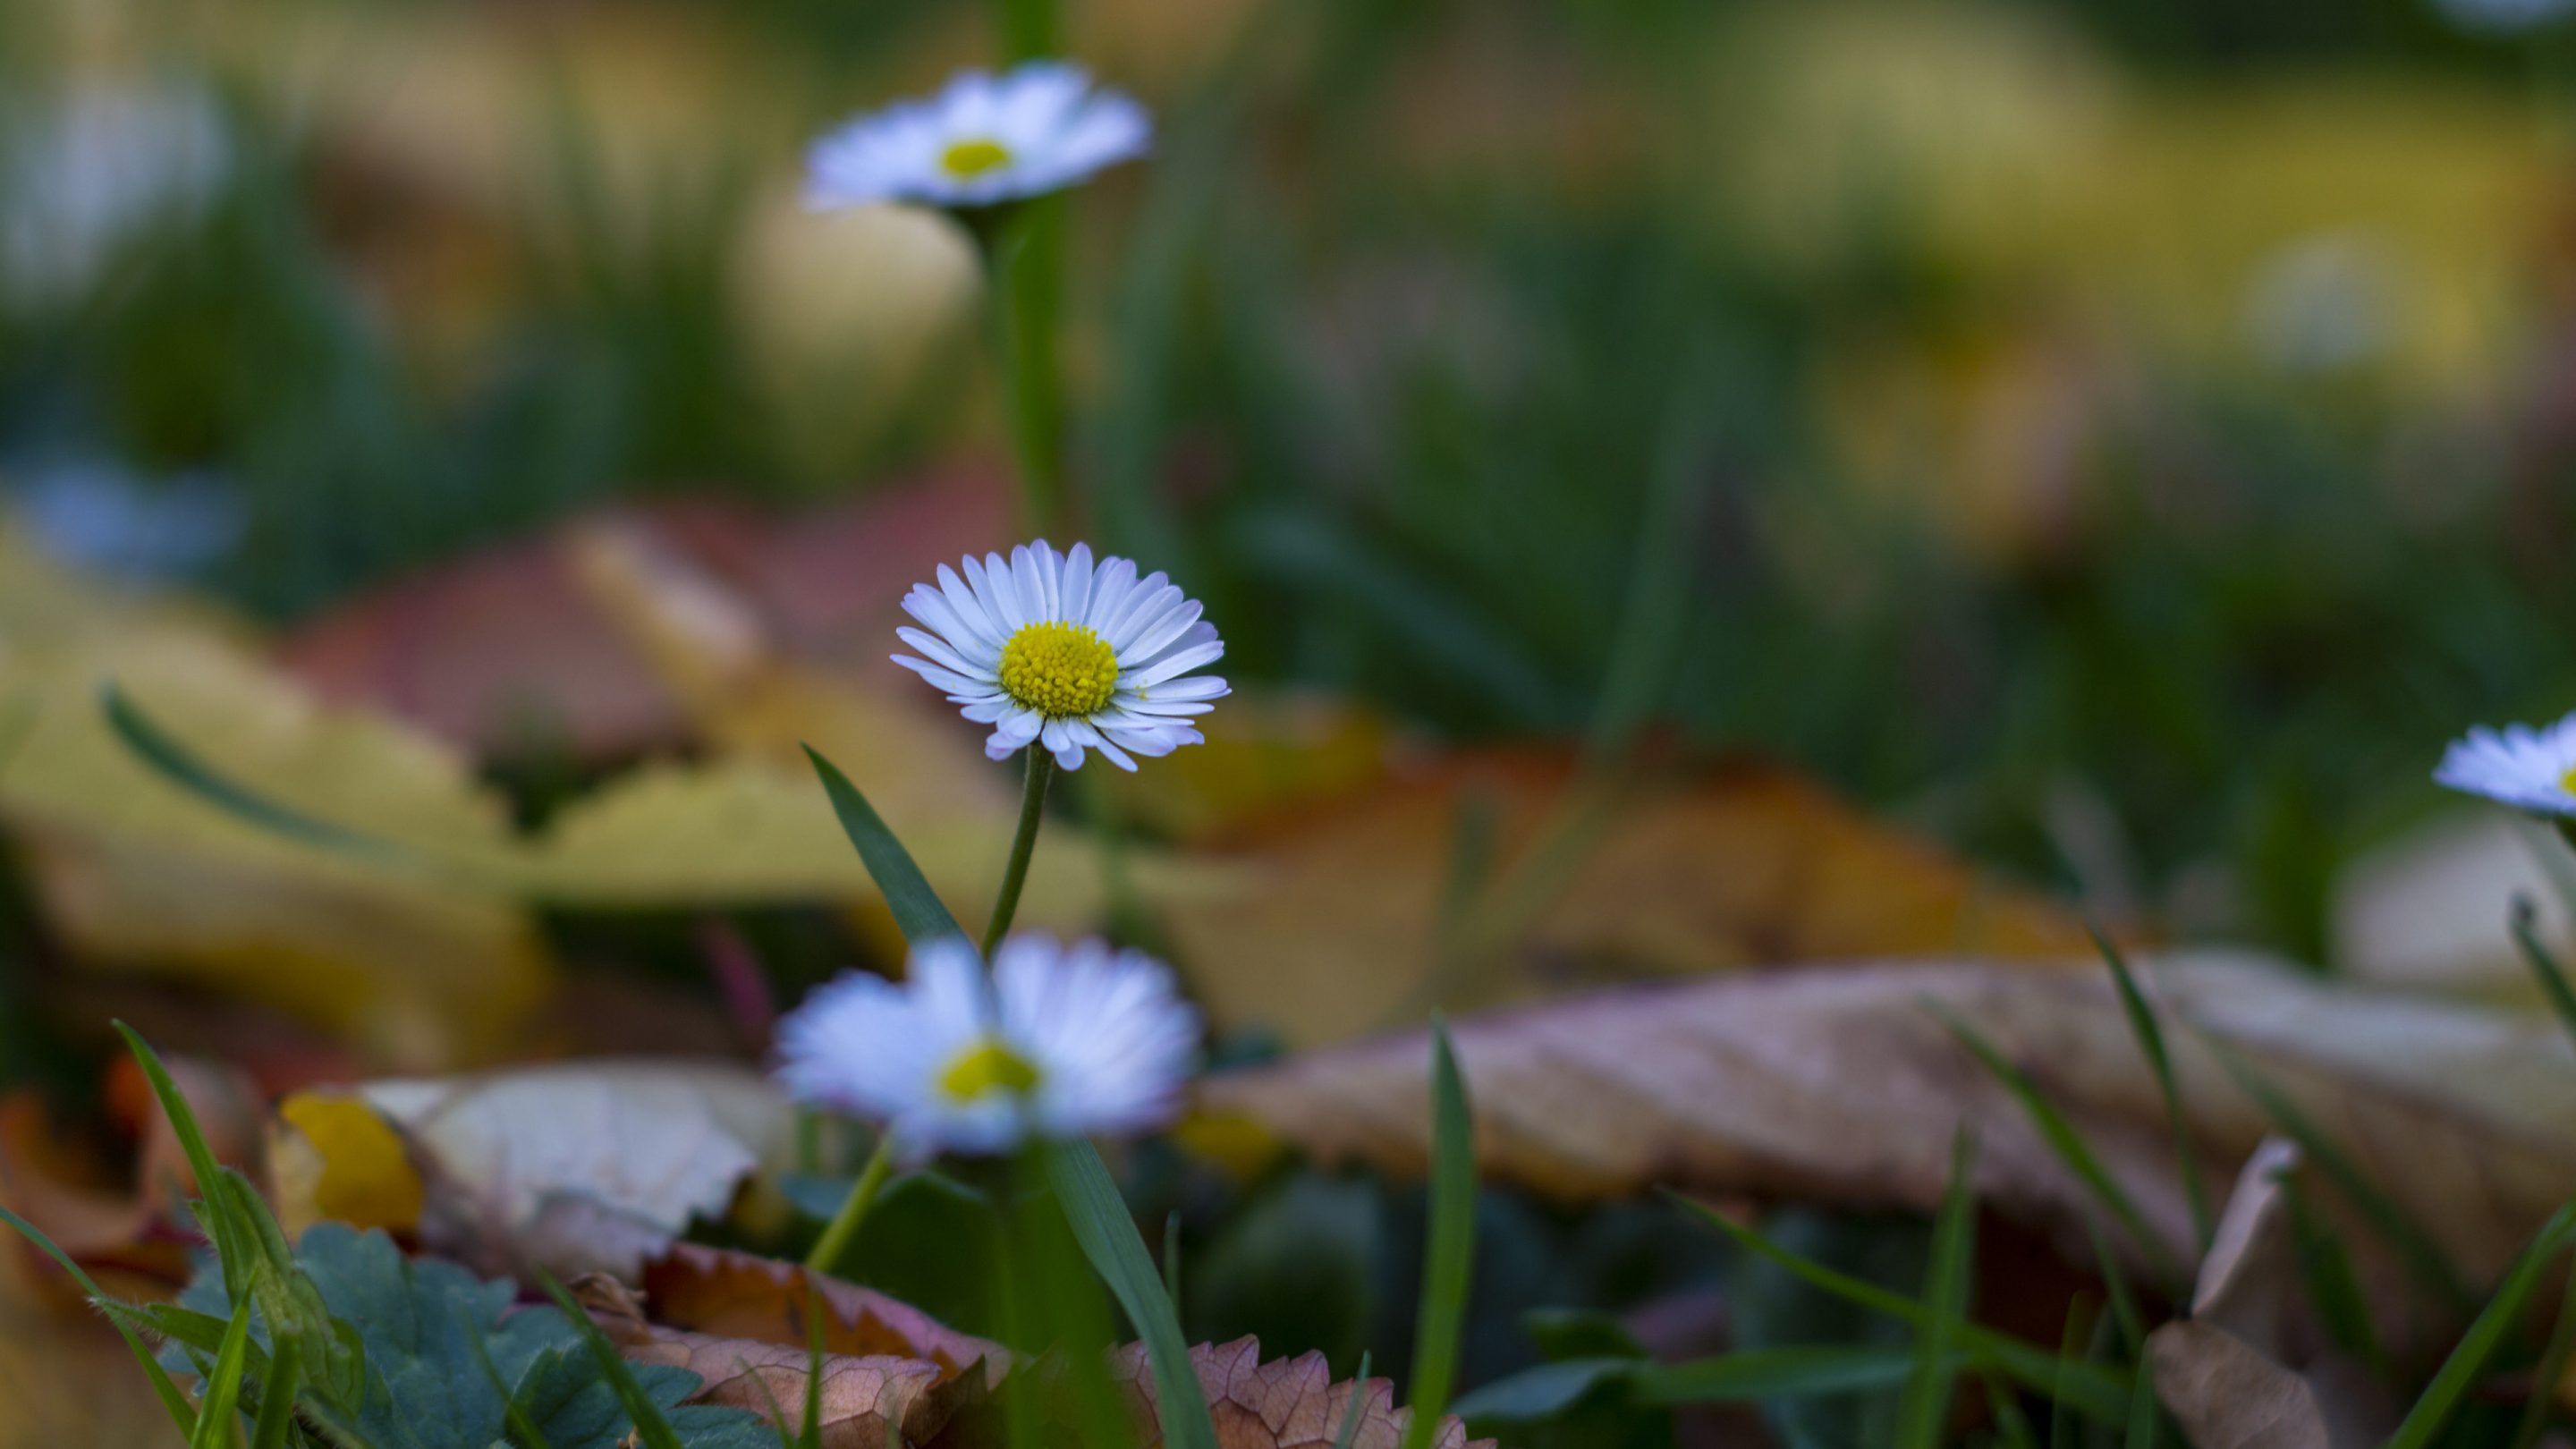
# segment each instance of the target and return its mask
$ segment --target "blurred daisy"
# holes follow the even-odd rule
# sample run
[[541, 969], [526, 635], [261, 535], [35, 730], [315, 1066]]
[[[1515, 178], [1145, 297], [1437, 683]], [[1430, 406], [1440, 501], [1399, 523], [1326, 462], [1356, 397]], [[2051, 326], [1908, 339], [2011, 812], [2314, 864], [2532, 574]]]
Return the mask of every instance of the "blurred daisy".
[[2576, 9], [2576, 0], [2435, 0], [2435, 6], [2452, 24], [2465, 31], [2502, 35], [2536, 28], [2562, 20]]
[[2539, 731], [2517, 724], [2498, 731], [2480, 726], [2450, 745], [2433, 778], [2440, 784], [2536, 814], [2564, 817], [2576, 816], [2576, 712]]
[[999, 76], [981, 71], [962, 72], [931, 98], [902, 102], [856, 119], [818, 139], [809, 152], [808, 204], [823, 209], [899, 200], [960, 207], [983, 206], [1061, 190], [1111, 165], [1145, 155], [1152, 127], [1143, 107], [1120, 93], [1095, 87], [1086, 71], [1062, 62], [1032, 62]]
[[963, 575], [942, 564], [936, 587], [917, 583], [902, 606], [928, 629], [903, 627], [897, 635], [923, 657], [896, 654], [893, 659], [946, 691], [968, 720], [996, 726], [985, 748], [997, 760], [1035, 742], [1067, 770], [1080, 768], [1087, 750], [1096, 750], [1121, 769], [1135, 770], [1133, 755], [1160, 756], [1204, 738], [1190, 721], [1230, 691], [1224, 679], [1189, 672], [1220, 659], [1224, 648], [1215, 630], [1199, 618], [1203, 608], [1158, 572], [1139, 579], [1135, 563], [1113, 555], [1095, 566], [1088, 545], [1077, 544], [1065, 555], [1043, 540], [1000, 554], [962, 560]]
[[799, 1100], [884, 1122], [901, 1151], [917, 1156], [943, 1150], [971, 1153], [1005, 1152], [1030, 1135], [1053, 1138], [1133, 1134], [1163, 1125], [1176, 1114], [1182, 1089], [1196, 1065], [1197, 1021], [1164, 967], [1140, 953], [1089, 940], [1067, 948], [1041, 935], [1008, 938], [997, 953], [988, 992], [975, 951], [962, 938], [948, 937], [915, 950], [905, 984], [854, 971], [817, 990], [780, 1024], [778, 1079]]

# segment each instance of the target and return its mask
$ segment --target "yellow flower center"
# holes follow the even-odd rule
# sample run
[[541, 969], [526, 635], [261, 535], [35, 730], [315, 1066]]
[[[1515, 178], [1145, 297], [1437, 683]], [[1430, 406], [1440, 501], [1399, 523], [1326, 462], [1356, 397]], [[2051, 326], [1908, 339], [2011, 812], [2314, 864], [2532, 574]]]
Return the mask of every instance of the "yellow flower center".
[[1088, 715], [1104, 707], [1114, 695], [1119, 670], [1114, 649], [1091, 628], [1059, 622], [1039, 622], [1020, 627], [1004, 645], [998, 670], [1003, 690], [1022, 705], [1051, 717]]
[[2560, 777], [2559, 783], [2561, 788], [2571, 794], [2576, 794], [2576, 767], [2572, 767]]
[[997, 1038], [986, 1037], [956, 1056], [939, 1076], [936, 1084], [942, 1093], [960, 1103], [973, 1102], [996, 1090], [1018, 1096], [1027, 1094], [1037, 1087], [1041, 1077], [1037, 1067]]
[[953, 142], [946, 147], [941, 156], [941, 165], [951, 176], [963, 180], [970, 180], [1011, 164], [1013, 157], [1008, 148], [991, 138], [971, 138]]

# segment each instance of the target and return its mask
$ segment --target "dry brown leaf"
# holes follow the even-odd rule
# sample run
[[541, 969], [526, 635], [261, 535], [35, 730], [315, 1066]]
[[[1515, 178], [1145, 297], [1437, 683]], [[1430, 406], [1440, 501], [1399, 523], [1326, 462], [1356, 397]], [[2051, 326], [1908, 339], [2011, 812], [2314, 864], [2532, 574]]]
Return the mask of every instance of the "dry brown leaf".
[[[1016, 1366], [1002, 1345], [956, 1332], [898, 1300], [785, 1263], [729, 1250], [682, 1244], [645, 1270], [641, 1299], [604, 1278], [582, 1285], [583, 1303], [632, 1356], [691, 1367], [710, 1381], [703, 1398], [765, 1412], [764, 1388], [781, 1406], [801, 1404], [811, 1364], [806, 1305], [818, 1299], [824, 1305], [825, 1393], [844, 1419], [877, 1436], [826, 1440], [878, 1449], [888, 1424], [900, 1425], [909, 1444], [978, 1445], [989, 1440], [989, 1424], [957, 1417]], [[1256, 1339], [1193, 1348], [1193, 1362], [1215, 1417], [1221, 1449], [1315, 1449], [1332, 1444], [1351, 1394], [1364, 1396], [1356, 1449], [1396, 1449], [1409, 1416], [1394, 1406], [1388, 1380], [1333, 1383], [1321, 1354], [1263, 1362]], [[1160, 1443], [1153, 1385], [1142, 1345], [1130, 1345], [1112, 1357], [1111, 1378], [1123, 1388], [1146, 1449]], [[1435, 1440], [1436, 1449], [1468, 1449], [1462, 1426], [1451, 1417]]]
[[[793, 1342], [694, 1331], [648, 1321], [644, 1303], [612, 1279], [592, 1276], [574, 1285], [576, 1298], [628, 1358], [685, 1368], [703, 1380], [692, 1401], [722, 1405], [768, 1417], [778, 1410], [800, 1415], [811, 1388], [816, 1364], [803, 1332], [801, 1303], [779, 1327]], [[817, 1424], [826, 1449], [885, 1449], [889, 1444], [924, 1446], [937, 1441], [960, 1411], [980, 1401], [1005, 1371], [1006, 1357], [995, 1344], [980, 1373], [963, 1373], [903, 1350], [899, 1341], [891, 1352], [855, 1353], [827, 1347], [821, 1367]], [[825, 1333], [850, 1326], [839, 1313], [857, 1295], [874, 1301], [854, 1314], [856, 1321], [884, 1323], [891, 1317], [917, 1319], [951, 1339], [964, 1340], [911, 1309], [849, 1285], [839, 1287]]]
[[[1621, 990], [1461, 1020], [1452, 1029], [1475, 1106], [1479, 1154], [1486, 1173], [1568, 1197], [1628, 1193], [1662, 1182], [1701, 1191], [1775, 1193], [1816, 1201], [1932, 1208], [1947, 1177], [1947, 1143], [1963, 1118], [1980, 1132], [1980, 1192], [2000, 1211], [2050, 1229], [2080, 1262], [2095, 1201], [2035, 1132], [2022, 1109], [1926, 1007], [1934, 1003], [1974, 1028], [2028, 1074], [2084, 1135], [2174, 1260], [2189, 1261], [2190, 1227], [2160, 1095], [2105, 973], [2034, 972], [1985, 962], [1809, 970]], [[2241, 1163], [2274, 1125], [2228, 1074], [2209, 1041], [2226, 1042], [2396, 1199], [2472, 1280], [2492, 1279], [2576, 1186], [2576, 1066], [2554, 1023], [2463, 1005], [2340, 988], [2245, 957], [2190, 957], [2159, 963], [2152, 976], [2196, 1143], [2212, 1181]], [[1427, 1042], [1414, 1033], [1216, 1078], [1203, 1085], [1203, 1110], [1253, 1124], [1319, 1155], [1418, 1173], [1425, 1158]]]
[[[1215, 1420], [1219, 1449], [1325, 1449], [1334, 1444], [1352, 1394], [1362, 1395], [1362, 1411], [1352, 1449], [1396, 1449], [1412, 1416], [1409, 1410], [1392, 1407], [1392, 1382], [1382, 1379], [1334, 1383], [1321, 1353], [1310, 1352], [1295, 1359], [1262, 1361], [1257, 1340], [1247, 1337], [1220, 1345], [1201, 1344], [1192, 1349], [1192, 1359]], [[1150, 1367], [1142, 1345], [1130, 1345], [1115, 1357], [1112, 1374], [1126, 1387], [1143, 1439], [1142, 1449], [1154, 1449], [1163, 1443]], [[1491, 1449], [1494, 1440], [1468, 1442], [1461, 1420], [1446, 1416], [1432, 1440], [1435, 1449]]]
[[[1753, 763], [1649, 782], [1607, 797], [1578, 797], [1576, 761], [1570, 752], [1529, 750], [1460, 756], [1382, 788], [1310, 809], [1247, 838], [1227, 857], [1251, 878], [1240, 888], [1166, 903], [1165, 919], [1204, 1003], [1221, 1026], [1270, 1026], [1301, 1047], [1419, 1020], [1426, 1009], [1489, 1006], [1614, 981], [1822, 958], [1938, 953], [2084, 962], [2091, 948], [2074, 914], [2027, 893], [1994, 885], [1936, 849], [1871, 822], [1790, 773]], [[1595, 798], [1599, 811], [1557, 838], [1574, 844], [1571, 869], [1501, 903], [1507, 912], [1527, 912], [1527, 927], [1509, 930], [1492, 959], [1469, 959], [1436, 974], [1443, 909], [1464, 820], [1490, 811], [1501, 878], [1571, 802]]]
[[[586, 759], [613, 758], [676, 746], [694, 738], [694, 717], [579, 564], [580, 540], [602, 520], [595, 518], [458, 559], [345, 604], [284, 641], [282, 661], [330, 701], [384, 710], [486, 756], [552, 743]], [[950, 472], [844, 503], [793, 515], [768, 515], [710, 498], [654, 504], [605, 515], [703, 571], [754, 611], [764, 634], [797, 658], [847, 665], [879, 663], [892, 649], [899, 602], [923, 563], [988, 547], [1007, 530], [1008, 491], [990, 470]]]
[[806, 1315], [809, 1302], [818, 1298], [828, 1311], [822, 1328], [825, 1351], [836, 1355], [925, 1359], [945, 1375], [958, 1375], [981, 1363], [993, 1382], [1010, 1366], [1011, 1354], [999, 1344], [955, 1331], [906, 1303], [826, 1275], [809, 1273], [800, 1265], [726, 1249], [681, 1243], [643, 1269], [641, 1288], [656, 1323], [721, 1337], [762, 1341], [804, 1349], [808, 1343]]
[[2259, 1146], [2239, 1176], [2199, 1270], [2189, 1318], [2157, 1327], [2146, 1344], [2159, 1399], [2181, 1424], [2195, 1449], [2361, 1449], [2382, 1442], [2397, 1420], [2383, 1390], [2361, 1366], [2334, 1353], [2312, 1312], [2302, 1280], [2286, 1178], [2299, 1170], [2300, 1154], [2293, 1141], [2273, 1137]]

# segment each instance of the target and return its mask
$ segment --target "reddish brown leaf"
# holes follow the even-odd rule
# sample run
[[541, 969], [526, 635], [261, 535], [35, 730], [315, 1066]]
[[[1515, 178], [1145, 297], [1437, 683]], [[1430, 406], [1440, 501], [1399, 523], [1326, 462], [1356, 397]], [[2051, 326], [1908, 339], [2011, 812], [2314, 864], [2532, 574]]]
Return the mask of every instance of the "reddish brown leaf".
[[800, 1265], [729, 1250], [683, 1243], [645, 1268], [641, 1284], [646, 1305], [657, 1324], [712, 1336], [792, 1346], [802, 1352], [807, 1345], [806, 1308], [818, 1296], [826, 1311], [823, 1339], [826, 1352], [837, 1355], [894, 1356], [930, 1361], [944, 1377], [960, 1375], [980, 1362], [993, 1382], [1010, 1366], [1012, 1356], [1002, 1345], [953, 1330], [912, 1306], [872, 1290], [825, 1275], [809, 1273]]
[[[1396, 1449], [1410, 1420], [1410, 1411], [1393, 1407], [1393, 1385], [1386, 1379], [1333, 1383], [1322, 1354], [1311, 1352], [1296, 1358], [1262, 1361], [1257, 1339], [1246, 1337], [1221, 1345], [1197, 1345], [1191, 1355], [1214, 1418], [1220, 1449], [1327, 1449], [1334, 1444], [1352, 1394], [1362, 1395], [1361, 1418], [1353, 1449]], [[1145, 1449], [1155, 1449], [1163, 1443], [1153, 1381], [1142, 1344], [1123, 1348], [1114, 1360], [1113, 1374], [1128, 1390]], [[1458, 1418], [1448, 1417], [1432, 1441], [1436, 1449], [1473, 1449]], [[1494, 1441], [1474, 1441], [1488, 1449]]]

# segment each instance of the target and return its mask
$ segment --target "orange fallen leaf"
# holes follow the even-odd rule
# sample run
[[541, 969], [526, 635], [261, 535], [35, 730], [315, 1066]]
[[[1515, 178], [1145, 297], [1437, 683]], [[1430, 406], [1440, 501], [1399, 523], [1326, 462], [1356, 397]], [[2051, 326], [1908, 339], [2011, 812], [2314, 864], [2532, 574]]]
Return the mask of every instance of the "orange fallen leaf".
[[925, 1360], [935, 1364], [943, 1377], [961, 1375], [981, 1363], [991, 1383], [1010, 1367], [1013, 1355], [1000, 1344], [958, 1332], [898, 1299], [793, 1264], [737, 1251], [683, 1243], [644, 1268], [640, 1284], [655, 1321], [666, 1327], [806, 1349], [808, 1303], [818, 1301], [826, 1308], [822, 1339], [827, 1353], [852, 1356], [894, 1356]]
[[[1812, 959], [1942, 953], [2082, 963], [2091, 951], [2078, 917], [2037, 895], [1992, 883], [1937, 849], [1872, 822], [1787, 771], [1749, 762], [1623, 788], [1583, 785], [1571, 752], [1530, 749], [1459, 755], [1382, 788], [1344, 796], [1254, 830], [1223, 856], [1246, 877], [1237, 888], [1167, 901], [1163, 915], [1202, 1001], [1220, 1025], [1273, 1027], [1295, 1046], [1315, 1046], [1418, 1020], [1429, 1007], [1485, 1007], [1610, 982]], [[1447, 914], [1459, 858], [1472, 854], [1489, 821], [1491, 898], [1482, 919]]]
[[[1214, 1416], [1219, 1449], [1325, 1449], [1334, 1444], [1352, 1395], [1361, 1395], [1362, 1409], [1352, 1449], [1397, 1449], [1411, 1420], [1410, 1410], [1394, 1408], [1392, 1382], [1382, 1379], [1333, 1383], [1323, 1355], [1313, 1351], [1293, 1359], [1262, 1361], [1257, 1340], [1247, 1337], [1220, 1345], [1201, 1344], [1191, 1349], [1193, 1364]], [[1143, 1449], [1155, 1449], [1163, 1442], [1148, 1359], [1141, 1344], [1122, 1349], [1113, 1363], [1113, 1376], [1126, 1387], [1143, 1437]], [[1435, 1449], [1491, 1449], [1492, 1440], [1469, 1442], [1459, 1419], [1446, 1416], [1431, 1441]]]

